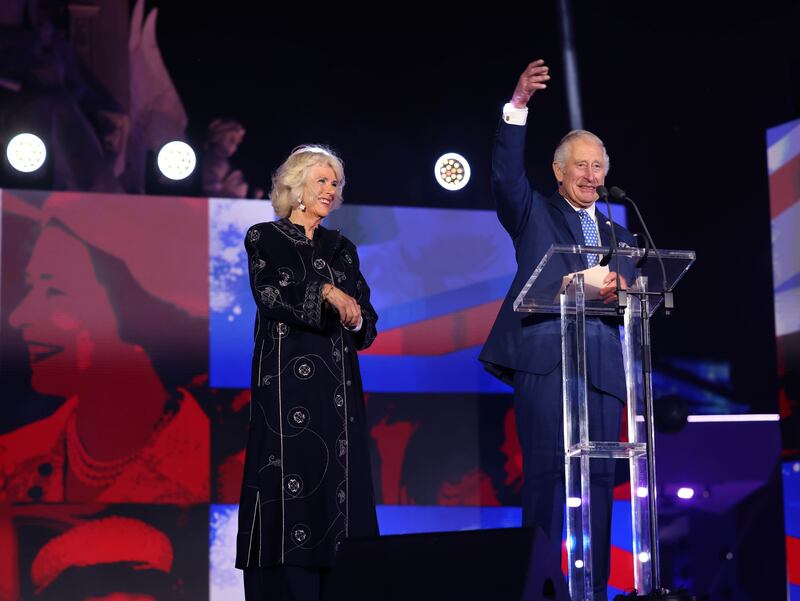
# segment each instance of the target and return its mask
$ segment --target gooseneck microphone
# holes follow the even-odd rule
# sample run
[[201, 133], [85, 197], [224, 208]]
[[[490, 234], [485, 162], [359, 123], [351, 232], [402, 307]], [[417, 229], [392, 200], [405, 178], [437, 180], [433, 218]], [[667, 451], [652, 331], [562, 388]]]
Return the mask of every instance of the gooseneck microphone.
[[638, 242], [641, 238], [643, 244], [644, 252], [635, 265], [637, 269], [641, 268], [646, 262], [649, 256], [650, 250], [650, 244], [648, 238], [642, 234], [633, 233], [633, 235], [637, 241], [637, 246], [639, 246]]
[[596, 191], [600, 197], [605, 201], [607, 209], [608, 221], [611, 233], [611, 244], [608, 252], [603, 256], [599, 262], [599, 265], [604, 266], [608, 265], [617, 247], [617, 241], [613, 221], [611, 218], [611, 209], [609, 199], [609, 193], [605, 186], [599, 185], [601, 186], [597, 186]]
[[660, 252], [655, 244], [636, 203], [619, 187], [613, 186], [610, 189], [610, 194], [614, 199], [628, 203], [633, 207], [646, 238], [659, 264], [662, 273], [665, 308], [668, 311], [673, 308], [672, 291], [668, 286], [666, 271]]
[[607, 222], [610, 228], [611, 238], [611, 242], [609, 250], [599, 261], [599, 265], [604, 266], [608, 265], [615, 253], [617, 258], [615, 271], [615, 285], [618, 302], [617, 308], [618, 312], [622, 313], [627, 305], [627, 298], [626, 293], [622, 290], [621, 285], [619, 271], [619, 259], [618, 244], [615, 231], [615, 227], [611, 215], [611, 208], [609, 200], [609, 193], [605, 186], [601, 185], [596, 188], [598, 194], [605, 202], [607, 210], [608, 221]]

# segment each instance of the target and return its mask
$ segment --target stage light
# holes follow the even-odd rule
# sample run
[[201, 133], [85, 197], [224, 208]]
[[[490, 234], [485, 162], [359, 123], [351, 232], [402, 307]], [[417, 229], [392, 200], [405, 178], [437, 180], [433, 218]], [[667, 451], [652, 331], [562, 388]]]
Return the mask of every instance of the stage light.
[[192, 174], [195, 168], [197, 161], [195, 153], [189, 145], [181, 141], [172, 141], [165, 144], [159, 151], [157, 157], [157, 165], [161, 173], [167, 178], [174, 181], [184, 180]]
[[470, 167], [465, 158], [458, 154], [450, 152], [443, 155], [435, 162], [434, 173], [437, 182], [444, 188], [449, 191], [455, 191], [461, 189], [466, 186], [469, 181], [471, 172]]
[[647, 563], [650, 559], [650, 554], [647, 552], [645, 552], [644, 551], [639, 553], [638, 557], [640, 562], [643, 563]]
[[637, 487], [636, 493], [639, 498], [643, 498], [648, 496], [648, 489], [645, 487]]
[[12, 138], [7, 145], [6, 154], [9, 164], [15, 169], [20, 172], [27, 173], [32, 173], [39, 169], [44, 163], [46, 159], [46, 148], [44, 142], [37, 136], [31, 133], [20, 133]]
[[584, 567], [584, 563], [583, 561], [579, 559], [574, 562], [575, 567], [579, 569], [583, 568]]
[[693, 498], [694, 494], [694, 490], [689, 487], [682, 487], [677, 490], [677, 495], [679, 498], [687, 500]]
[[569, 497], [567, 500], [567, 506], [571, 508], [576, 508], [581, 506], [582, 502], [580, 498], [573, 497]]

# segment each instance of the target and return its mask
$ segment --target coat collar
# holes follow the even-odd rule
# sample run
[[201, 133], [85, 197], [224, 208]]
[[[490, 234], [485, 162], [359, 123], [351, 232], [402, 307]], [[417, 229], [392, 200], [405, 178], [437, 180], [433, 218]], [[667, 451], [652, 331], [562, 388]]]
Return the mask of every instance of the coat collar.
[[[575, 243], [580, 245], [584, 245], [583, 233], [578, 214], [560, 194], [557, 192], [548, 199], [548, 200], [562, 215]], [[610, 228], [607, 222], [609, 218], [595, 205], [595, 215], [600, 235], [601, 245], [610, 245], [611, 241], [611, 235]]]
[[[557, 192], [548, 199], [549, 203], [556, 208], [562, 217], [575, 243], [579, 245], [584, 245], [583, 233], [577, 211]], [[610, 228], [607, 222], [609, 218], [595, 205], [595, 215], [600, 237], [600, 244], [603, 246], [611, 246], [611, 233]]]
[[272, 223], [278, 230], [297, 245], [308, 245], [316, 248], [318, 255], [330, 262], [340, 245], [342, 236], [340, 231], [327, 229], [320, 225], [316, 228], [313, 240], [308, 238], [305, 234], [304, 226], [291, 222], [288, 218], [284, 218]]

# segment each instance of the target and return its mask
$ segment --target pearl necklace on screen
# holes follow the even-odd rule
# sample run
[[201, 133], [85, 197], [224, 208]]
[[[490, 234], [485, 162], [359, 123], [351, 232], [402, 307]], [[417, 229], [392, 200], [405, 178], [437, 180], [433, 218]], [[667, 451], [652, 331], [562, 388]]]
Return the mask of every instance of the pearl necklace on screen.
[[133, 461], [138, 453], [134, 452], [123, 457], [109, 461], [100, 461], [92, 458], [80, 440], [75, 423], [75, 414], [73, 413], [69, 418], [66, 425], [66, 451], [69, 468], [82, 483], [95, 487], [105, 487], [109, 485], [121, 474], [125, 467]]

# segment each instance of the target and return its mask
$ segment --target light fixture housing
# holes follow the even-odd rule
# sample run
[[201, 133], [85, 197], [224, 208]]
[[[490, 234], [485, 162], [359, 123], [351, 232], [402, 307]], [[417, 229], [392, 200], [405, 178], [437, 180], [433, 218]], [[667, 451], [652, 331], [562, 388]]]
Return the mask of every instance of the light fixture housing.
[[14, 170], [24, 173], [32, 173], [40, 169], [45, 162], [47, 157], [47, 152], [46, 147], [42, 139], [31, 133], [25, 132], [15, 135], [8, 143], [6, 149], [6, 156], [9, 163]]
[[468, 161], [461, 155], [453, 152], [449, 152], [444, 154], [436, 160], [434, 168], [434, 176], [438, 184], [448, 191], [456, 191], [465, 187], [470, 179], [471, 170]]
[[162, 175], [170, 180], [177, 181], [185, 180], [194, 172], [197, 162], [196, 154], [190, 145], [182, 141], [175, 140], [165, 144], [158, 152], [156, 161], [159, 170]]

